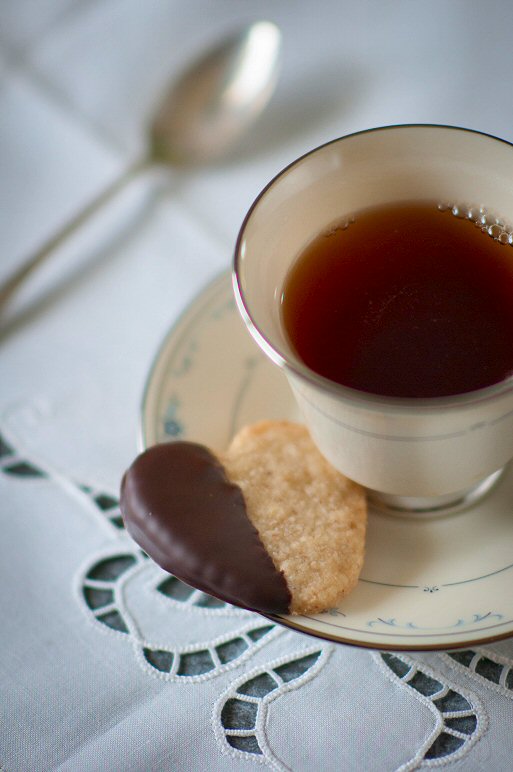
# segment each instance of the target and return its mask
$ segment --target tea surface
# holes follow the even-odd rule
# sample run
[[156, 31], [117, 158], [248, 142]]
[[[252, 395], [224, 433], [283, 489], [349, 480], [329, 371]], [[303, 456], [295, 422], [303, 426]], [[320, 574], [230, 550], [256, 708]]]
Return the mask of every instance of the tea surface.
[[513, 373], [513, 246], [499, 243], [469, 220], [438, 209], [436, 202], [408, 202], [360, 211], [349, 225], [330, 228], [312, 241], [294, 263], [283, 288], [282, 320], [292, 346], [306, 365], [332, 381], [367, 392], [395, 397], [437, 397], [467, 392], [496, 383]]

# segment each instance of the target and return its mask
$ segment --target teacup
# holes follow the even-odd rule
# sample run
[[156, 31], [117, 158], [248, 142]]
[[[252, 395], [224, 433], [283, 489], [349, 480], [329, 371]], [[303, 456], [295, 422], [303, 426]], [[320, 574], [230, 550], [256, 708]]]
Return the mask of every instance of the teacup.
[[461, 128], [429, 125], [407, 125], [378, 128], [346, 136], [326, 144], [299, 158], [274, 178], [257, 197], [242, 224], [236, 247], [233, 278], [236, 302], [250, 332], [266, 355], [285, 373], [310, 433], [321, 452], [339, 471], [367, 488], [372, 502], [390, 511], [433, 513], [453, 511], [473, 503], [490, 488], [513, 455], [513, 377], [475, 391], [445, 397], [425, 398], [387, 397], [356, 390], [328, 380], [307, 367], [292, 348], [282, 323], [280, 303], [287, 272], [307, 243], [337, 218], [370, 207], [403, 200], [413, 201], [430, 200], [483, 204], [513, 223], [513, 145], [492, 136]]

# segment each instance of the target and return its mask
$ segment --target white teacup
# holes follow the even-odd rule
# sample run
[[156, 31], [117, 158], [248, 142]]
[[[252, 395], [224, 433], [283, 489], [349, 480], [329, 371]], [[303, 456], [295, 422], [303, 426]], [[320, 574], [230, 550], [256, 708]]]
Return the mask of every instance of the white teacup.
[[321, 146], [291, 164], [270, 182], [253, 204], [243, 224], [237, 242], [234, 266], [234, 288], [238, 307], [253, 337], [274, 363], [283, 368], [314, 441], [328, 460], [344, 474], [368, 488], [373, 501], [390, 510], [425, 512], [450, 511], [469, 504], [489, 489], [513, 454], [513, 377], [487, 388], [454, 396], [422, 399], [385, 397], [357, 391], [330, 381], [309, 369], [292, 350], [281, 323], [280, 300], [287, 271], [306, 245], [336, 219], [369, 207], [396, 201], [434, 200], [482, 205], [513, 223], [513, 145], [488, 135], [460, 128], [428, 125], [407, 125], [381, 128], [350, 135]]

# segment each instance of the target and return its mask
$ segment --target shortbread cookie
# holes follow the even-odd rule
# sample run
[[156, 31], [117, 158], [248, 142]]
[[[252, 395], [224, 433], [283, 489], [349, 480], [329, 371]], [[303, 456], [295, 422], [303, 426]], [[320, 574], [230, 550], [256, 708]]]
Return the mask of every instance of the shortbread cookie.
[[265, 421], [245, 428], [235, 437], [225, 454], [217, 456], [204, 446], [188, 442], [176, 442], [154, 446], [137, 458], [122, 480], [121, 508], [127, 529], [144, 550], [163, 568], [189, 584], [233, 604], [265, 613], [315, 613], [333, 606], [355, 586], [363, 561], [366, 520], [366, 506], [363, 490], [334, 469], [318, 451], [304, 427], [294, 423]]

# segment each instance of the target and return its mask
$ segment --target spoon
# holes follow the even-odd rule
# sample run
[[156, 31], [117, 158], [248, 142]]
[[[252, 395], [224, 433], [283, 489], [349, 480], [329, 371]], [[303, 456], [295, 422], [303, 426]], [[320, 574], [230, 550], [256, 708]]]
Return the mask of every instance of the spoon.
[[145, 155], [136, 161], [80, 212], [59, 232], [50, 239], [0, 286], [0, 312], [25, 279], [77, 229], [139, 174], [154, 164], [167, 164], [173, 166], [186, 167], [210, 162], [228, 153], [261, 113], [271, 97], [277, 80], [281, 37], [279, 30], [272, 22], [260, 21], [250, 24], [229, 37], [202, 56], [188, 68], [168, 92], [156, 112], [148, 132], [148, 145]]

